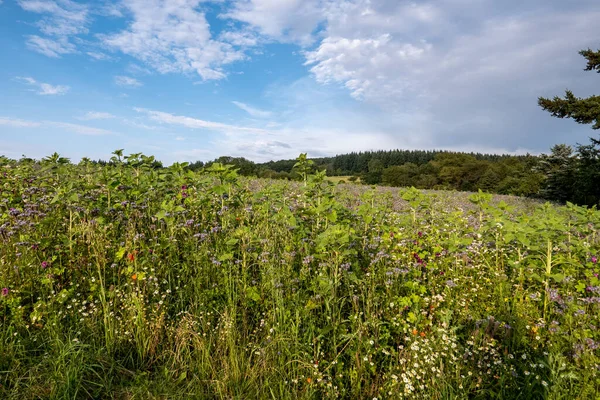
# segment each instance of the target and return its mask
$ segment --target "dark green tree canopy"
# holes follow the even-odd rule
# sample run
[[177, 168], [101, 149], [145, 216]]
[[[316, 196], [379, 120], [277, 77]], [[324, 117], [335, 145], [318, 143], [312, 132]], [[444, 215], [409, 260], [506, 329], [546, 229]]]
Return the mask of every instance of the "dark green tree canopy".
[[587, 71], [596, 70], [599, 74], [600, 72], [600, 49], [597, 51], [593, 51], [590, 49], [586, 49], [588, 50], [583, 50], [578, 54], [580, 54], [588, 60], [588, 63], [585, 69]]
[[[591, 206], [600, 204], [600, 140], [590, 138], [591, 144], [587, 145], [577, 144], [575, 153], [570, 146], [562, 145], [553, 146], [551, 156], [542, 156], [539, 170], [545, 175], [545, 186], [541, 191], [543, 196], [560, 201], [567, 201]], [[592, 129], [600, 129], [600, 96], [595, 95], [587, 98], [577, 98], [571, 91], [567, 90], [565, 98], [555, 97], [551, 100], [542, 97], [538, 98], [538, 104], [544, 109], [556, 117], [574, 119], [577, 123], [592, 124]], [[600, 50], [594, 51], [589, 49], [578, 52], [588, 61], [585, 71], [596, 71], [600, 73]]]
[[[570, 90], [566, 90], [566, 94], [564, 98], [556, 96], [552, 99], [541, 97], [538, 100], [538, 104], [545, 110], [551, 113], [553, 116], [561, 118], [573, 118], [577, 123], [588, 124], [593, 123], [592, 129], [600, 129], [600, 96], [595, 95], [587, 98], [580, 98], [575, 96]], [[585, 70], [590, 71], [596, 70], [600, 74], [600, 49], [596, 51], [589, 49], [580, 51], [580, 54], [588, 61]]]

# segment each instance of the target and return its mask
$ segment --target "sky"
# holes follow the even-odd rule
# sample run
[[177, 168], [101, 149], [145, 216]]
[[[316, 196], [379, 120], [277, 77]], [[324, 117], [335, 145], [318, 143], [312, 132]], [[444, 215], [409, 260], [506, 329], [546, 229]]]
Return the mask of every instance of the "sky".
[[166, 164], [183, 161], [210, 160], [220, 156], [241, 156], [257, 162], [297, 157], [302, 151], [315, 158], [357, 151], [388, 149], [439, 149], [511, 154], [546, 153], [556, 143], [587, 143], [589, 137], [598, 137], [591, 127], [552, 117], [537, 106], [537, 97], [562, 95], [568, 87], [580, 98], [600, 93], [600, 76], [583, 70], [586, 62], [577, 52], [585, 48], [600, 48], [600, 0], [585, 0], [112, 0], [87, 2], [71, 0], [0, 0], [0, 153], [11, 158], [29, 157], [40, 158], [56, 152], [77, 162], [82, 157], [108, 160], [114, 150], [152, 155]]

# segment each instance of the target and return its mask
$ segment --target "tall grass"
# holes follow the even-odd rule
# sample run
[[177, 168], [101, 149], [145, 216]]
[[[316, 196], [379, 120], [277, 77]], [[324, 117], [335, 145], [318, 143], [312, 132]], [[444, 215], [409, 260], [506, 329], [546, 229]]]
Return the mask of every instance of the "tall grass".
[[20, 163], [4, 161], [0, 174], [0, 399], [57, 398], [224, 398], [531, 399], [595, 399], [600, 392], [598, 336], [600, 292], [598, 272], [600, 213], [594, 209], [536, 204], [513, 198], [497, 199], [485, 194], [423, 193], [413, 189], [399, 191], [332, 184], [321, 174], [306, 175], [304, 183], [240, 179], [232, 168], [216, 164], [199, 173], [187, 172], [181, 164], [162, 170], [150, 169], [151, 158], [134, 154], [105, 167], [84, 162], [74, 165], [55, 162]]

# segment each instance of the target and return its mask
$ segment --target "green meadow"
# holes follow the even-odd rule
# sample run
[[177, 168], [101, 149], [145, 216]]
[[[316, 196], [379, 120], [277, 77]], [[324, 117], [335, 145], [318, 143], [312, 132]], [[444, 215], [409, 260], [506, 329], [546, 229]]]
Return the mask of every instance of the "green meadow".
[[185, 164], [153, 169], [153, 159], [136, 153], [103, 166], [84, 160], [76, 165], [56, 157], [39, 162], [1, 160], [0, 179], [0, 399], [337, 399], [596, 399], [600, 392], [600, 263], [600, 211], [593, 209], [489, 194], [393, 188], [333, 183], [323, 172], [313, 173], [306, 158], [296, 164], [300, 182], [239, 177], [233, 167], [216, 163], [199, 171], [189, 171]]

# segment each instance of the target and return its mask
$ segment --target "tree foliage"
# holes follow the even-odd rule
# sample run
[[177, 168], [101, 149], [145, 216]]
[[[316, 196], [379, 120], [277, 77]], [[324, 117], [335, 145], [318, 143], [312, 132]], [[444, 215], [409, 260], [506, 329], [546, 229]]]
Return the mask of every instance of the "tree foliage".
[[[570, 146], [562, 145], [553, 146], [551, 156], [544, 156], [540, 165], [542, 171], [546, 177], [546, 184], [542, 191], [544, 195], [550, 198], [562, 201], [569, 201], [580, 204], [597, 205], [600, 200], [600, 141], [590, 137], [590, 144], [586, 145], [577, 144], [575, 153]], [[594, 95], [587, 98], [578, 98], [568, 89], [564, 98], [555, 97], [551, 100], [543, 97], [538, 98], [538, 104], [553, 116], [560, 118], [571, 118], [580, 124], [593, 124], [592, 129], [600, 129], [600, 96]], [[594, 51], [587, 49], [579, 52], [587, 60], [586, 71], [595, 71], [600, 73], [600, 50]]]
[[[554, 116], [560, 118], [573, 118], [577, 123], [588, 124], [593, 123], [592, 129], [600, 129], [600, 96], [595, 95], [587, 98], [580, 98], [575, 96], [570, 90], [567, 90], [564, 98], [556, 96], [551, 100], [543, 97], [538, 98], [538, 104], [545, 110], [549, 112]], [[595, 70], [600, 73], [600, 50], [596, 51], [590, 49], [579, 52], [588, 62], [585, 71], [591, 71]]]

